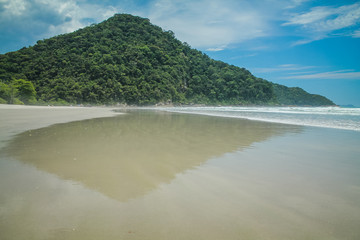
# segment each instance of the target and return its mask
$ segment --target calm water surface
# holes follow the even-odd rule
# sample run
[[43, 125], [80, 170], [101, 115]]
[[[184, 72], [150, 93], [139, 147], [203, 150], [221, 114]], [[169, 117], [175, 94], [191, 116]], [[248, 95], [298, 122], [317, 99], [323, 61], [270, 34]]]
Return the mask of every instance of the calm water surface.
[[228, 118], [149, 111], [132, 111], [125, 115], [68, 123], [25, 132], [16, 136], [2, 151], [0, 158], [0, 229], [1, 239], [359, 239], [360, 235], [360, 152], [359, 148], [360, 136], [358, 132], [275, 124]]

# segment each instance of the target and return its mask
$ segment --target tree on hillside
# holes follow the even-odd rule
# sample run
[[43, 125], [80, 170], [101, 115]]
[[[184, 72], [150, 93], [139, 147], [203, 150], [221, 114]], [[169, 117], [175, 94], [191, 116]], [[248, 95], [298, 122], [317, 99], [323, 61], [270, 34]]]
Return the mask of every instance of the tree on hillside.
[[29, 81], [22, 79], [14, 79], [8, 84], [7, 84], [0, 82], [0, 98], [4, 100], [3, 103], [16, 104], [24, 104], [22, 103], [30, 104], [34, 104], [36, 101], [36, 92], [33, 84]]

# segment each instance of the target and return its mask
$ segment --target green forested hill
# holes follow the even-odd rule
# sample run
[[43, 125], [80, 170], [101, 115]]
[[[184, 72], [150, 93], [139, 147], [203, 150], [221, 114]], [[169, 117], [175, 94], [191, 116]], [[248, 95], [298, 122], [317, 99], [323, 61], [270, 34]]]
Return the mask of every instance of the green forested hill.
[[[0, 98], [9, 103], [17, 95], [22, 101], [34, 103], [34, 96], [21, 97], [19, 89], [25, 84], [32, 83], [35, 88], [37, 101], [44, 102], [82, 103], [105, 104], [123, 103], [143, 105], [160, 103], [199, 104], [289, 104], [304, 103], [296, 100], [309, 95], [305, 92], [297, 91], [297, 95], [293, 97], [291, 89], [274, 84], [254, 76], [248, 70], [211, 59], [203, 53], [176, 39], [172, 31], [164, 31], [159, 27], [153, 25], [146, 19], [125, 14], [119, 14], [101, 23], [84, 28], [69, 34], [60, 35], [49, 39], [38, 41], [36, 45], [0, 56]], [[305, 105], [333, 105], [333, 103], [325, 98], [312, 98], [311, 102], [306, 101]]]
[[292, 87], [290, 88], [282, 85], [276, 84], [274, 84], [274, 92], [279, 103], [286, 105], [298, 105], [302, 106], [307, 105], [314, 106], [331, 105], [335, 105], [334, 103], [325, 97], [320, 95], [314, 94], [310, 94], [298, 87]]

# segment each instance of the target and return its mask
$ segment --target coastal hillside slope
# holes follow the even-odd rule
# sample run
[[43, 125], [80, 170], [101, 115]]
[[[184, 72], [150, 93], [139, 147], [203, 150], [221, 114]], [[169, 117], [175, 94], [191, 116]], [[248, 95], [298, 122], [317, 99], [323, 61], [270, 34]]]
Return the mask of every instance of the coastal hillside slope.
[[252, 75], [248, 70], [211, 59], [205, 54], [176, 39], [173, 32], [163, 30], [159, 27], [154, 25], [147, 19], [126, 14], [117, 14], [102, 23], [92, 25], [68, 34], [65, 34], [39, 41], [33, 46], [23, 48], [17, 51], [0, 55], [0, 98], [4, 101], [11, 102], [18, 93], [14, 90], [14, 82], [28, 84], [24, 91], [31, 87], [29, 83], [33, 85], [35, 90], [28, 91], [28, 96], [32, 96], [32, 102], [56, 102], [76, 104], [82, 103], [101, 104], [114, 104], [118, 103], [144, 105], [161, 103], [168, 104], [215, 104], [220, 105], [265, 104], [309, 105], [335, 105], [325, 97], [310, 94], [304, 91], [297, 91], [294, 96], [293, 89], [278, 85]]

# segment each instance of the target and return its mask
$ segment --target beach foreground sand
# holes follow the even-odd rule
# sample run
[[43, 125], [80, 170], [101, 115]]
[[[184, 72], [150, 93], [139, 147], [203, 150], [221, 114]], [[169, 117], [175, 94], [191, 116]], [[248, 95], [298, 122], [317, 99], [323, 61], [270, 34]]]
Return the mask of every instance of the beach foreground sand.
[[238, 119], [143, 110], [130, 111], [117, 117], [106, 117], [115, 114], [108, 108], [69, 108], [1, 106], [1, 133], [7, 140], [0, 152], [0, 235], [2, 240], [34, 239], [85, 239], [154, 239], [195, 240], [242, 239], [286, 240], [291, 239], [360, 239], [360, 165], [359, 132], [260, 122]]

